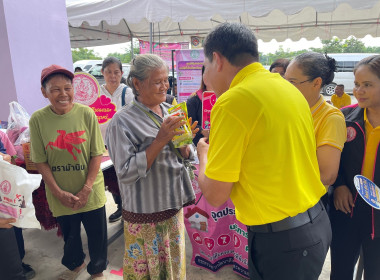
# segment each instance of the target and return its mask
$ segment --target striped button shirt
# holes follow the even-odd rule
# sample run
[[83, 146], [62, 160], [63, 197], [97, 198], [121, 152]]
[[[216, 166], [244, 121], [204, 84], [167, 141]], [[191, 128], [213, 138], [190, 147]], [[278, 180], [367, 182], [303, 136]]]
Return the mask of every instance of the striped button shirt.
[[[191, 183], [190, 178], [184, 165], [167, 143], [156, 158], [149, 170], [147, 170], [147, 163], [145, 150], [149, 147], [157, 135], [159, 129], [152, 119], [147, 115], [135, 104], [132, 103], [127, 105], [115, 114], [108, 127], [106, 141], [110, 156], [113, 162], [118, 178], [120, 191], [122, 198], [123, 209], [135, 213], [154, 213], [170, 209], [179, 209], [188, 202], [192, 201], [195, 197]], [[163, 119], [141, 103], [135, 99], [134, 102], [149, 112], [162, 124]], [[172, 106], [163, 102], [160, 106], [164, 116], [168, 114], [168, 109]]]

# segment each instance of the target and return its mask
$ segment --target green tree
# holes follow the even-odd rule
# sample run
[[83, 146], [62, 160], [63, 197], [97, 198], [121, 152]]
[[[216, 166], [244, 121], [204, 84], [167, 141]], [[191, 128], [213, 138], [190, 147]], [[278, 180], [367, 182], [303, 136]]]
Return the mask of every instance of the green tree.
[[365, 52], [368, 53], [375, 53], [380, 54], [380, 47], [366, 47]]
[[73, 49], [72, 50], [72, 56], [73, 62], [75, 62], [81, 60], [89, 60], [89, 59], [93, 60], [102, 59], [99, 55], [99, 54], [93, 52], [95, 51], [91, 50], [90, 50], [86, 48], [75, 48]]
[[108, 53], [106, 57], [110, 57], [110, 56], [114, 57], [119, 58], [122, 63], [128, 63], [130, 60], [130, 55], [127, 54], [129, 53], [121, 53], [116, 52], [112, 53]]
[[[128, 42], [126, 46], [126, 48], [124, 48], [124, 51], [120, 53], [116, 52], [112, 53], [108, 53], [106, 57], [112, 56], [115, 57], [119, 58], [122, 63], [130, 63], [130, 62], [132, 58], [131, 47], [132, 43], [130, 42]], [[140, 53], [139, 42], [138, 40], [134, 40], [133, 43], [133, 54], [135, 55]]]
[[271, 65], [276, 59], [281, 58], [286, 58], [291, 59], [300, 54], [306, 52], [310, 51], [322, 53], [375, 53], [380, 54], [380, 47], [365, 47], [364, 43], [352, 36], [344, 40], [340, 40], [339, 38], [335, 37], [329, 40], [322, 40], [322, 48], [311, 48], [307, 50], [306, 49], [298, 51], [291, 51], [288, 49], [284, 51], [283, 46], [280, 45], [279, 49], [275, 53], [271, 53], [265, 54], [260, 53], [260, 62], [264, 65]]
[[362, 53], [366, 52], [366, 48], [364, 44], [364, 43], [352, 36], [350, 38], [346, 39], [342, 45], [342, 52], [345, 53]]
[[[116, 52], [107, 54], [107, 57], [111, 56], [119, 58], [122, 63], [130, 63], [130, 62], [132, 58], [131, 50], [130, 46], [127, 46], [124, 50], [124, 52], [120, 53]], [[139, 54], [140, 52], [140, 48], [135, 46], [134, 47], [134, 55]]]
[[260, 62], [264, 65], [270, 65], [276, 60], [280, 58], [284, 58], [291, 59], [300, 54], [304, 52], [306, 52], [309, 50], [292, 51], [291, 52], [288, 48], [286, 51], [284, 50], [282, 45], [280, 45], [279, 49], [273, 54], [274, 53], [265, 54], [267, 55], [261, 54], [260, 55]]
[[322, 52], [325, 53], [342, 53], [343, 51], [343, 46], [342, 48], [343, 42], [339, 38], [335, 37], [330, 40], [322, 40], [323, 47], [322, 48]]

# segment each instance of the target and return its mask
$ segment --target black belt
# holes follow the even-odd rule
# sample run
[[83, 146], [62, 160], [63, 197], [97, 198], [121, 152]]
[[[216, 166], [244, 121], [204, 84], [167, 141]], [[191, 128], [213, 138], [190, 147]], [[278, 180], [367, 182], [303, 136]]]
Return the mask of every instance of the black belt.
[[323, 203], [320, 200], [318, 203], [306, 211], [297, 215], [293, 217], [288, 217], [282, 220], [275, 222], [261, 225], [251, 226], [247, 226], [248, 229], [253, 232], [259, 233], [278, 232], [287, 230], [299, 227], [313, 221], [324, 209]]

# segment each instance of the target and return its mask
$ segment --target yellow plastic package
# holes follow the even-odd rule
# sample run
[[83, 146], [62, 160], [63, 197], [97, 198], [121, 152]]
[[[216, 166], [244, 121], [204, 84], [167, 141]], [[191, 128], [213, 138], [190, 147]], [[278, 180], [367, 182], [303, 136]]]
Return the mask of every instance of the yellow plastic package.
[[175, 148], [178, 148], [192, 143], [192, 138], [193, 140], [191, 127], [188, 120], [188, 116], [186, 102], [182, 102], [168, 109], [169, 115], [167, 116], [184, 116], [186, 123], [182, 126], [175, 130], [180, 131], [184, 131], [184, 133], [180, 135], [175, 135], [172, 140], [172, 142]]

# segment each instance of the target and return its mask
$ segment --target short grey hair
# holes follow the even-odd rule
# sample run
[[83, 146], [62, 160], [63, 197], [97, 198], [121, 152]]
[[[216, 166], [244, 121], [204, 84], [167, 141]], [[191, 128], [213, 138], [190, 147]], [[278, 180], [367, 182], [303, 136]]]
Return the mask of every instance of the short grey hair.
[[138, 96], [139, 94], [134, 86], [133, 81], [133, 77], [141, 81], [148, 79], [150, 75], [153, 70], [160, 69], [164, 67], [169, 71], [168, 67], [165, 61], [160, 57], [156, 55], [152, 54], [145, 54], [137, 56], [133, 59], [131, 63], [131, 68], [127, 80], [127, 84], [132, 90], [135, 96]]

